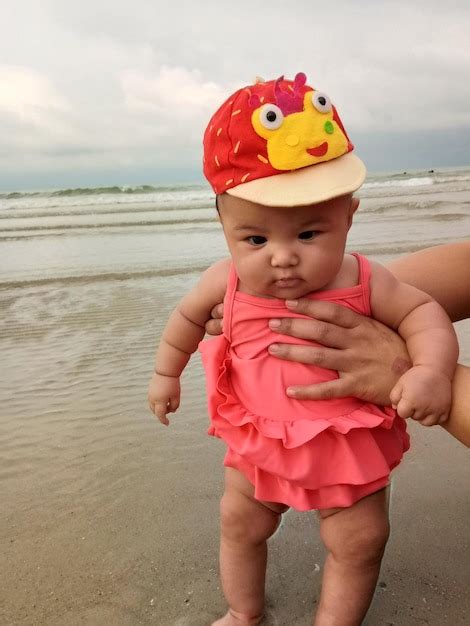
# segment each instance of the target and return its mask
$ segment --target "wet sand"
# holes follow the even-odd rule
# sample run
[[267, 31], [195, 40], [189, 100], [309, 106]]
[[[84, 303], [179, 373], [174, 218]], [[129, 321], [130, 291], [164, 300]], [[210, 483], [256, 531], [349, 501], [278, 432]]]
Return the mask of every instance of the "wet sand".
[[[1, 573], [0, 626], [206, 626], [226, 608], [218, 582], [218, 503], [221, 492], [223, 443], [205, 435], [208, 423], [201, 363], [195, 356], [183, 377], [183, 403], [168, 429], [158, 424], [146, 408], [146, 391], [156, 340], [175, 301], [197, 279], [198, 271], [226, 253], [209, 192], [191, 189], [143, 195], [135, 209], [136, 195], [129, 208], [121, 199], [83, 196], [15, 198], [0, 214], [0, 510]], [[470, 471], [468, 450], [440, 428], [426, 429], [411, 423], [412, 448], [394, 475], [391, 512], [392, 530], [374, 603], [365, 623], [371, 626], [457, 626], [470, 623]], [[423, 247], [465, 238], [469, 232], [470, 174], [457, 172], [440, 178], [373, 182], [363, 193], [362, 206], [351, 232], [350, 247], [382, 262]], [[267, 589], [273, 625], [308, 626], [318, 598], [324, 558], [315, 515], [290, 512], [272, 542]], [[459, 323], [462, 362], [470, 366], [470, 322]]]
[[[11, 625], [106, 625], [206, 626], [225, 609], [217, 574], [218, 502], [222, 486], [222, 443], [205, 435], [206, 424], [200, 360], [194, 359], [184, 377], [185, 393], [183, 406], [168, 429], [157, 425], [147, 413], [144, 402], [146, 378], [141, 368], [153, 349], [150, 344], [130, 356], [129, 345], [133, 338], [122, 335], [122, 355], [114, 355], [113, 368], [121, 361], [124, 374], [102, 397], [117, 400], [120, 410], [105, 419], [72, 389], [62, 391], [72, 397], [77, 420], [63, 415], [64, 405], [57, 388], [57, 410], [48, 435], [35, 446], [27, 443], [34, 424], [34, 401], [31, 415], [18, 424], [12, 461], [3, 466], [3, 497], [1, 531], [3, 560], [0, 623]], [[468, 450], [439, 428], [427, 429], [411, 424], [413, 448], [394, 475], [391, 512], [392, 530], [374, 603], [365, 624], [407, 626], [426, 624], [437, 626], [467, 624], [470, 613], [470, 571], [468, 522], [470, 514]], [[315, 515], [290, 512], [270, 545], [271, 550], [267, 590], [274, 624], [308, 626], [318, 597], [324, 557]], [[466, 322], [459, 324], [463, 361], [470, 362], [470, 325]], [[86, 376], [86, 364], [81, 363], [81, 375]], [[18, 461], [24, 447], [28, 455]], [[122, 288], [122, 308], [126, 301]], [[103, 311], [101, 325], [107, 321]]]

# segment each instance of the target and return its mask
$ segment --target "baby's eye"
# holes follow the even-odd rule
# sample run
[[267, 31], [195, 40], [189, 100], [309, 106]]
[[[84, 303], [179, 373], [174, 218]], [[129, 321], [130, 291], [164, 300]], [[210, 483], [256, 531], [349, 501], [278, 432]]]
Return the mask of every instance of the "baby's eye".
[[254, 246], [258, 246], [263, 245], [267, 241], [266, 237], [262, 236], [251, 236], [246, 239], [250, 244]]
[[314, 238], [317, 233], [318, 232], [311, 230], [307, 230], [309, 231], [304, 231], [299, 234], [298, 237], [301, 240], [309, 240]]

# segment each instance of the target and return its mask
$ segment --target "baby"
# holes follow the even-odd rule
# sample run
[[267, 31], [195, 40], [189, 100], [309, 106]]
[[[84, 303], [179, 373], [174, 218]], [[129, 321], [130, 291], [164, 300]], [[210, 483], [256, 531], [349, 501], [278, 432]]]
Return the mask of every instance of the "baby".
[[[212, 434], [226, 441], [225, 490], [221, 504], [220, 572], [229, 612], [213, 624], [220, 626], [259, 624], [263, 617], [267, 541], [279, 524], [281, 514], [289, 508], [319, 511], [321, 536], [328, 552], [315, 625], [360, 626], [371, 602], [389, 530], [386, 487], [409, 444], [404, 418], [412, 417], [431, 425], [444, 422], [451, 403], [451, 381], [459, 352], [453, 328], [445, 313], [429, 296], [395, 279], [385, 268], [357, 254], [345, 254], [347, 235], [359, 203], [352, 195], [365, 179], [365, 171], [328, 96], [306, 85], [305, 74], [298, 74], [293, 81], [281, 79], [242, 88], [230, 97], [212, 117], [204, 137], [204, 171], [216, 194], [218, 211], [231, 257], [213, 264], [173, 311], [162, 336], [149, 389], [150, 408], [164, 425], [169, 425], [167, 414], [178, 409], [180, 398], [180, 375], [199, 344], [205, 368]], [[336, 379], [336, 372], [301, 363], [279, 360], [270, 355], [270, 345], [280, 340], [271, 321], [281, 317], [296, 317], [295, 300], [302, 297], [330, 301], [375, 318], [397, 330], [405, 341], [414, 365], [404, 373], [391, 393], [391, 407], [377, 406], [352, 397], [325, 401], [300, 400], [286, 396], [287, 387]], [[224, 299], [224, 333], [200, 344], [212, 307]], [[283, 336], [283, 342], [302, 343], [299, 339]]]

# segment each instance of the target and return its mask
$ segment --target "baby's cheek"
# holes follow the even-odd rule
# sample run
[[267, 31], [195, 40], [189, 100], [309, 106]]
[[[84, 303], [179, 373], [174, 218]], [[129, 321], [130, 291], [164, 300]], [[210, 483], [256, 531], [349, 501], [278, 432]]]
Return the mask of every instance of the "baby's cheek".
[[315, 255], [312, 259], [312, 276], [319, 282], [315, 289], [321, 289], [327, 284], [333, 281], [341, 268], [343, 256], [337, 254], [333, 247], [322, 246], [315, 249]]
[[241, 283], [249, 287], [254, 290], [259, 290], [266, 282], [270, 268], [262, 260], [258, 250], [254, 254], [243, 254], [234, 259], [235, 268]]

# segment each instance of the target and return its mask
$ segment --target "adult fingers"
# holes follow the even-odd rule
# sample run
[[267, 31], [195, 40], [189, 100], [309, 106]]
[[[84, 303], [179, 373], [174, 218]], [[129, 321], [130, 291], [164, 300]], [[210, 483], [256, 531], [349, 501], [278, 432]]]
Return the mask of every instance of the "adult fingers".
[[205, 327], [206, 332], [210, 335], [216, 336], [221, 334], [223, 329], [223, 320], [221, 319], [211, 319], [206, 322]]
[[304, 363], [312, 365], [317, 365], [329, 369], [343, 371], [344, 367], [344, 356], [338, 351], [330, 348], [316, 347], [306, 345], [292, 344], [284, 344], [276, 343], [269, 346], [269, 353], [284, 360], [290, 360]]
[[223, 303], [218, 303], [211, 311], [211, 317], [219, 319], [223, 318]]
[[350, 309], [334, 303], [317, 300], [311, 300], [305, 298], [293, 301], [286, 301], [287, 308], [296, 312], [310, 317], [346, 328], [351, 328], [357, 325], [362, 317]]
[[348, 383], [342, 379], [337, 379], [337, 380], [318, 383], [312, 385], [298, 386], [292, 386], [287, 389], [287, 395], [296, 399], [321, 400], [326, 400], [336, 398], [341, 398], [350, 395], [350, 389]]
[[293, 318], [285, 318], [277, 320], [271, 320], [269, 324], [270, 328], [281, 334], [285, 334], [299, 338], [317, 342], [325, 346], [334, 348], [345, 347], [347, 342], [346, 331], [344, 328], [322, 321]]
[[205, 329], [208, 334], [216, 336], [221, 334], [223, 329], [222, 327], [223, 309], [223, 303], [219, 303], [218, 305], [214, 306], [211, 312], [211, 319], [208, 320], [205, 325]]
[[277, 343], [269, 346], [269, 351], [272, 355], [284, 360], [290, 360], [298, 362], [302, 362], [307, 364], [320, 366], [324, 368], [342, 372], [346, 370], [345, 365], [346, 356], [344, 352], [329, 348], [295, 344], [287, 344]]

